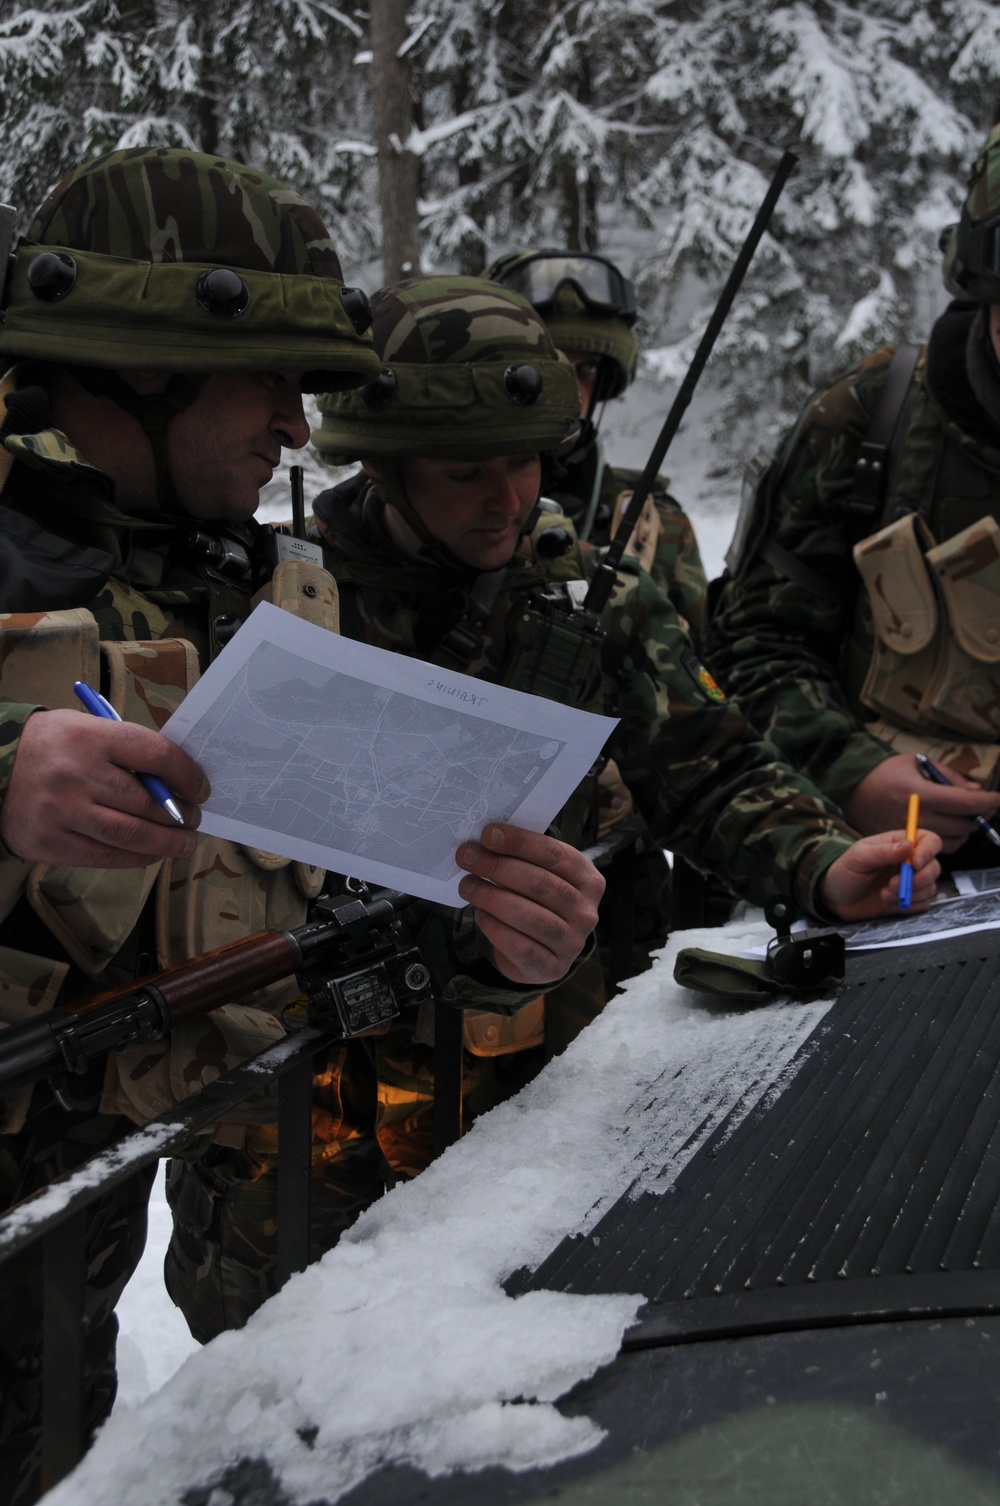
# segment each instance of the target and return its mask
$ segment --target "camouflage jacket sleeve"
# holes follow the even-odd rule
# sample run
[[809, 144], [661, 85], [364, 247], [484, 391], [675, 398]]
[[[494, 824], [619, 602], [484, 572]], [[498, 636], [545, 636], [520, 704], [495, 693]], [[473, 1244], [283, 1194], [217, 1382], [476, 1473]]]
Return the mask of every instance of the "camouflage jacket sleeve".
[[[0, 705], [0, 809], [5, 797], [18, 749], [20, 735], [29, 716], [41, 707], [37, 705], [5, 702]], [[0, 860], [7, 859], [13, 860], [13, 856], [0, 841]]]
[[[649, 574], [696, 634], [702, 631], [708, 584], [693, 524], [681, 506], [669, 493], [667, 480], [659, 475], [650, 494], [659, 517], [659, 533]], [[617, 468], [605, 472], [612, 486], [615, 500], [622, 491], [635, 489], [642, 472]]]
[[851, 710], [841, 683], [841, 656], [851, 630], [857, 583], [845, 514], [858, 450], [866, 436], [891, 353], [884, 348], [865, 361], [855, 372], [812, 400], [785, 455], [770, 507], [769, 538], [840, 589], [840, 599], [835, 601], [804, 589], [758, 557], [738, 582], [726, 574], [704, 644], [711, 668], [757, 728], [776, 744], [788, 762], [801, 769], [832, 799], [839, 802], [892, 751], [864, 730]]
[[657, 840], [683, 854], [700, 869], [716, 872], [739, 894], [759, 903], [778, 891], [791, 895], [801, 908], [822, 915], [818, 886], [824, 872], [850, 845], [855, 835], [812, 785], [782, 762], [774, 746], [758, 739], [737, 709], [725, 700], [699, 662], [673, 607], [645, 575], [621, 577], [604, 616], [609, 633], [605, 661], [609, 706], [616, 704], [621, 721], [608, 747]]

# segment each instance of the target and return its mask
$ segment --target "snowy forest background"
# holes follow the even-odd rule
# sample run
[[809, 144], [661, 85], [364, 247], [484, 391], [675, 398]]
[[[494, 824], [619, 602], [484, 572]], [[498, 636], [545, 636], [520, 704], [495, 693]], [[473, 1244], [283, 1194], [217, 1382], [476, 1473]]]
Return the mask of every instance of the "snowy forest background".
[[919, 337], [942, 302], [937, 235], [957, 215], [968, 166], [993, 119], [1000, 92], [1000, 8], [983, 0], [804, 0], [771, 9], [752, 0], [412, 0], [371, 0], [370, 8], [318, 0], [0, 0], [0, 88], [4, 126], [0, 197], [28, 212], [66, 168], [109, 147], [141, 144], [185, 145], [238, 158], [289, 180], [323, 209], [350, 278], [375, 286], [401, 269], [480, 271], [501, 249], [554, 244], [598, 249], [619, 260], [638, 282], [645, 379], [667, 385], [681, 375], [782, 150], [790, 145], [801, 158], [713, 357], [711, 435], [720, 474], [780, 428], [814, 386], [872, 346], [903, 333]]

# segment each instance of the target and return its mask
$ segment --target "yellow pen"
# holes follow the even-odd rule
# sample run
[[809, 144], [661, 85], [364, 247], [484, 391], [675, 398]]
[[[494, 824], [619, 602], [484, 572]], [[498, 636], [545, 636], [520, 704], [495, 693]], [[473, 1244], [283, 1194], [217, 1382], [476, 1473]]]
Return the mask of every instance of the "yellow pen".
[[[912, 901], [913, 867], [909, 861], [904, 861], [901, 865], [898, 902], [901, 909], [909, 909]], [[909, 796], [906, 826], [906, 837], [912, 843], [916, 843], [919, 815], [920, 796], [914, 793]]]

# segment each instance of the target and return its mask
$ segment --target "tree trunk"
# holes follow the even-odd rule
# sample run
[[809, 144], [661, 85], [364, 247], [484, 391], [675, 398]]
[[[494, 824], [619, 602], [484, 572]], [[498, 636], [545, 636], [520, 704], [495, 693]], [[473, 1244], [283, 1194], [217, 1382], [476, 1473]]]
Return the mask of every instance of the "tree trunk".
[[414, 122], [409, 64], [400, 54], [407, 37], [406, 0], [371, 0], [370, 30], [372, 50], [374, 117], [378, 164], [384, 282], [391, 283], [420, 273], [417, 204], [419, 165], [415, 156], [405, 148]]
[[196, 110], [199, 147], [204, 154], [215, 155], [219, 149], [219, 123], [217, 110], [220, 88], [214, 56], [215, 35], [211, 22], [203, 13], [198, 26], [198, 40], [201, 51], [199, 70], [199, 87]]

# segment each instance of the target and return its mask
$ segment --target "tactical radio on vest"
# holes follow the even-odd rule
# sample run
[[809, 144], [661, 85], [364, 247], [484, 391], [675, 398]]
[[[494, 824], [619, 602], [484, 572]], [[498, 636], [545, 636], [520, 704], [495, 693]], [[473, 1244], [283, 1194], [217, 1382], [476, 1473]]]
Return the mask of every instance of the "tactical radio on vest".
[[601, 652], [605, 637], [598, 614], [586, 608], [587, 583], [581, 580], [550, 584], [547, 590], [519, 597], [507, 623], [510, 647], [503, 680], [508, 687], [576, 706], [583, 706], [600, 684]]

